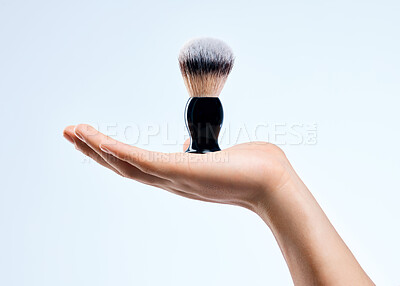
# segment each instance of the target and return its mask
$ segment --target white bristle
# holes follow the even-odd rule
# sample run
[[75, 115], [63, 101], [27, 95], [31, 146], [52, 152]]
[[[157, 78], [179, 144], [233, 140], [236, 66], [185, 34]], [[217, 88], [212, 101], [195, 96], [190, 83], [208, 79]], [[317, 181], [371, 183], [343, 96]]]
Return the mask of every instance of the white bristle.
[[220, 40], [211, 38], [197, 38], [186, 43], [181, 50], [178, 58], [182, 75], [186, 86], [191, 97], [218, 97], [231, 70], [234, 62], [234, 56], [230, 47]]

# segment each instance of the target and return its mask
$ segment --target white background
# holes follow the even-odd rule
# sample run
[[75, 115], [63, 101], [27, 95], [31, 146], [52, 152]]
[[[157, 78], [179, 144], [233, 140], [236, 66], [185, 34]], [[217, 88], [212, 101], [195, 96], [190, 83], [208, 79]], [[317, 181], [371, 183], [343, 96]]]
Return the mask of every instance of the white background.
[[[184, 129], [183, 112], [187, 97], [177, 64], [177, 54], [184, 41], [197, 36], [212, 36], [225, 40], [236, 53], [236, 64], [221, 96], [225, 112], [224, 127], [248, 126], [250, 130], [261, 124], [317, 124], [317, 142], [313, 144], [295, 143], [284, 134], [280, 145], [366, 271], [378, 285], [400, 285], [399, 179], [400, 163], [399, 135], [400, 55], [400, 5], [398, 1], [204, 1], [22, 1], [0, 0], [0, 121], [1, 125], [0, 236], [0, 285], [292, 285], [285, 262], [270, 231], [257, 216], [244, 209], [192, 201], [119, 177], [93, 162], [89, 162], [62, 137], [62, 129], [69, 124], [88, 123], [100, 126], [102, 131], [128, 142], [125, 132], [127, 126], [143, 127], [137, 146], [167, 152], [180, 151]], [[156, 133], [152, 127], [168, 124], [171, 139], [180, 144], [165, 143], [163, 127], [149, 141], [147, 135]], [[235, 143], [229, 140], [221, 144], [226, 147]], [[238, 142], [249, 140], [240, 136]]]

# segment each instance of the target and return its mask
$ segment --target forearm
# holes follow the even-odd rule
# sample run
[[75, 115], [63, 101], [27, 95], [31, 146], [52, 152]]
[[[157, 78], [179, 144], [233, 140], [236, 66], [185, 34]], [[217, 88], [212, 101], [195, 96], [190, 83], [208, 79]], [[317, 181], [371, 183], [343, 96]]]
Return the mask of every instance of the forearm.
[[295, 285], [375, 285], [365, 273], [334, 228], [317, 202], [307, 188], [297, 176], [293, 175], [291, 180], [279, 190], [273, 192], [269, 192], [264, 201], [258, 208], [257, 212], [268, 225], [272, 231], [279, 245], [287, 263]]

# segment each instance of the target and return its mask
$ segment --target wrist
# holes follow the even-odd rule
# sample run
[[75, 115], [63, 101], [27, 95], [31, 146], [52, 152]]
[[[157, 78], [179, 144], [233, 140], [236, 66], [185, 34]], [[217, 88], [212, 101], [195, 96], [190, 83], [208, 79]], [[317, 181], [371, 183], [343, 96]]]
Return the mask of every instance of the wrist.
[[265, 221], [270, 228], [276, 227], [284, 221], [288, 220], [292, 216], [296, 217], [298, 213], [305, 214], [311, 212], [310, 207], [319, 205], [317, 203], [305, 185], [297, 175], [293, 172], [288, 172], [283, 176], [285, 177], [282, 183], [276, 188], [272, 189], [267, 185], [263, 190], [259, 200], [254, 205], [253, 211]]
[[[267, 145], [274, 147], [274, 156], [267, 157], [259, 167], [258, 186], [257, 190], [251, 192], [253, 196], [246, 198], [250, 200], [247, 202], [248, 208], [257, 214], [269, 225], [276, 216], [276, 212], [287, 206], [287, 202], [294, 201], [298, 196], [306, 198], [309, 200], [312, 196], [306, 196], [309, 192], [306, 186], [301, 180], [293, 168], [282, 150], [274, 145]], [[304, 198], [301, 202], [304, 203]]]

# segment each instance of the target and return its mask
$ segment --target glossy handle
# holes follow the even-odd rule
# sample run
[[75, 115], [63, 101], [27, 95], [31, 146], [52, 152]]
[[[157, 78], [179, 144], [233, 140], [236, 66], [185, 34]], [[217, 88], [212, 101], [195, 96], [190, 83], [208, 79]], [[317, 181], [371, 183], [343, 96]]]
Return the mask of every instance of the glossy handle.
[[190, 137], [190, 144], [186, 152], [191, 153], [200, 153], [202, 154], [221, 150], [218, 144], [218, 138], [221, 128], [223, 120], [223, 110], [221, 102], [218, 97], [190, 97], [186, 105], [185, 112], [185, 121]]

